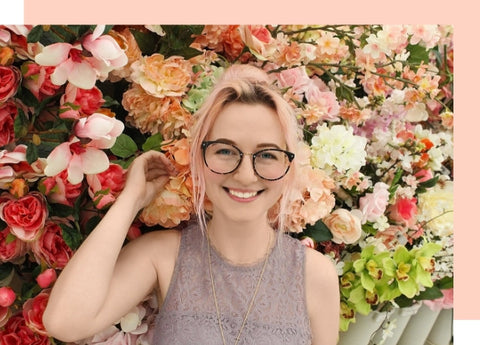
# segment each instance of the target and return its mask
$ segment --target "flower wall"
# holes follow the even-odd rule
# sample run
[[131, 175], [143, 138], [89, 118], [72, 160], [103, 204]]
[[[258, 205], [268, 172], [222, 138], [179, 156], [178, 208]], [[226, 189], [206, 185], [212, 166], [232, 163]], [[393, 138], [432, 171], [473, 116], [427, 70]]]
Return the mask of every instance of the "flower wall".
[[[127, 166], [141, 152], [152, 149], [164, 151], [178, 170], [152, 204], [144, 209], [130, 228], [126, 242], [157, 228], [182, 227], [192, 216], [192, 185], [189, 168], [189, 132], [195, 113], [224, 68], [233, 63], [255, 64], [269, 72], [271, 79], [294, 109], [304, 139], [297, 149], [301, 175], [289, 205], [288, 221], [292, 236], [330, 257], [337, 267], [341, 292], [341, 331], [345, 331], [359, 314], [411, 305], [423, 300], [440, 301], [451, 295], [453, 271], [453, 27], [446, 25], [200, 25], [136, 26], [41, 25], [35, 26], [0, 26], [0, 344], [45, 344], [61, 342], [48, 337], [41, 320], [52, 284], [85, 237], [94, 228], [123, 187]], [[148, 344], [156, 300], [149, 297], [112, 327], [81, 344]]]

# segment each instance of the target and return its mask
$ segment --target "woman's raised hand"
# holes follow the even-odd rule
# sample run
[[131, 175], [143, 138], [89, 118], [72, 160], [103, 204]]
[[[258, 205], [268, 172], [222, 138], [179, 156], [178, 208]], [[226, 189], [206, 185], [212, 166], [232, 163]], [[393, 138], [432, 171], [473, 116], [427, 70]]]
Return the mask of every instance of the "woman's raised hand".
[[131, 164], [128, 171], [125, 186], [122, 195], [134, 198], [136, 204], [139, 210], [148, 205], [159, 191], [163, 188], [168, 181], [170, 177], [176, 175], [177, 172], [173, 164], [163, 153], [156, 151], [148, 151], [137, 157]]

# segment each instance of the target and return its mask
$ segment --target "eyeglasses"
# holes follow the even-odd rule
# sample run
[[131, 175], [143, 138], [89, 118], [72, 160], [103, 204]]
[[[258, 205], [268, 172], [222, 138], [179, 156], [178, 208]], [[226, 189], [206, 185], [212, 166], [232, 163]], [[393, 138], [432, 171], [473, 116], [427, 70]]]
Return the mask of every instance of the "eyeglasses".
[[206, 165], [212, 172], [219, 174], [228, 174], [234, 172], [240, 165], [243, 159], [244, 155], [251, 155], [253, 168], [256, 175], [263, 179], [271, 181], [279, 180], [286, 175], [295, 156], [293, 153], [281, 149], [273, 148], [269, 148], [260, 150], [254, 153], [245, 153], [235, 146], [231, 144], [220, 141], [204, 141], [201, 146], [203, 153], [203, 158]]

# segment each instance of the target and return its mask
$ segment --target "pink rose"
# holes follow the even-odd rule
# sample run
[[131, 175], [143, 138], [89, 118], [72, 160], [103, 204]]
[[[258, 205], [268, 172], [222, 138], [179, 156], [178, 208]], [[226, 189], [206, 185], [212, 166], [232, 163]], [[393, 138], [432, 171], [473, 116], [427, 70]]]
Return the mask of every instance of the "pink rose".
[[[11, 315], [11, 309], [8, 307], [0, 307], [0, 328], [4, 326], [8, 321]], [[0, 344], [2, 343], [2, 339], [0, 336]], [[0, 334], [1, 336], [1, 331]]]
[[312, 83], [306, 91], [305, 95], [308, 101], [309, 105], [317, 109], [319, 120], [337, 121], [340, 109], [340, 106], [334, 93], [330, 91], [322, 91], [316, 86]]
[[60, 116], [62, 118], [71, 118], [78, 119], [83, 116], [95, 113], [105, 102], [102, 93], [96, 86], [90, 89], [82, 89], [77, 87], [70, 83], [66, 85], [65, 93], [60, 100], [61, 107]]
[[6, 287], [0, 287], [0, 307], [8, 307], [12, 305], [16, 298], [16, 295], [14, 291], [9, 287], [4, 286]]
[[60, 86], [52, 83], [50, 76], [54, 72], [55, 68], [51, 66], [41, 66], [35, 63], [30, 61], [23, 64], [22, 66], [22, 70], [25, 68], [23, 85], [32, 92], [32, 93], [37, 99], [41, 101], [47, 97], [55, 95]]
[[388, 204], [389, 196], [388, 185], [382, 182], [375, 183], [374, 189], [372, 193], [368, 193], [364, 196], [360, 198], [359, 203], [359, 208], [362, 212], [363, 216], [362, 220], [362, 224], [366, 223], [367, 221], [371, 222], [375, 222], [385, 211]]
[[26, 321], [22, 315], [22, 313], [18, 313], [11, 317], [0, 332], [0, 344], [5, 345], [50, 345], [50, 340], [48, 336], [37, 333], [31, 329], [26, 323]]
[[1, 211], [0, 216], [7, 224], [10, 228], [12, 233], [20, 239], [24, 241], [31, 241], [36, 238], [44, 226], [47, 215], [47, 205], [44, 196], [38, 192], [31, 192], [23, 197], [7, 201], [0, 206]]
[[73, 252], [69, 246], [65, 242], [62, 236], [62, 228], [56, 223], [50, 220], [46, 222], [43, 233], [41, 235], [36, 241], [32, 242], [31, 247], [33, 253], [38, 263], [46, 262], [49, 267], [60, 269], [64, 268], [73, 254]]
[[39, 182], [39, 189], [47, 198], [49, 202], [54, 203], [59, 203], [67, 205], [72, 206], [82, 191], [82, 183], [73, 184], [68, 181], [68, 174], [66, 170], [65, 170], [60, 173], [56, 175], [51, 177], [47, 177], [43, 179]]
[[89, 185], [88, 192], [95, 204], [96, 208], [101, 209], [106, 206], [111, 204], [116, 198], [125, 185], [125, 175], [126, 171], [120, 166], [116, 164], [110, 164], [108, 169], [101, 173], [93, 175], [87, 175], [86, 177], [88, 185]]
[[389, 208], [390, 213], [389, 214], [390, 219], [401, 223], [407, 226], [407, 227], [411, 227], [415, 224], [416, 220], [417, 212], [417, 199], [413, 198], [399, 197], [393, 206], [392, 204]]
[[[26, 253], [26, 247], [25, 242], [20, 240], [11, 233], [8, 227], [1, 231], [0, 232], [0, 261], [4, 262], [11, 261], [22, 256]], [[9, 235], [14, 238], [9, 238]]]
[[431, 170], [432, 169], [422, 169], [417, 172], [416, 172], [414, 176], [416, 177], [418, 182], [421, 183], [429, 180], [433, 178], [433, 174]]
[[14, 134], [14, 120], [17, 114], [17, 108], [13, 102], [10, 101], [3, 104], [0, 101], [0, 147], [4, 146], [14, 141], [15, 137]]
[[33, 298], [28, 299], [24, 304], [22, 313], [25, 320], [26, 325], [32, 330], [37, 333], [44, 336], [48, 336], [47, 332], [43, 324], [42, 317], [46, 307], [49, 297], [49, 291], [44, 290]]
[[16, 66], [0, 66], [0, 104], [6, 101], [16, 93], [21, 77], [21, 73]]
[[324, 224], [328, 227], [333, 236], [332, 241], [339, 244], [342, 243], [350, 244], [356, 242], [360, 238], [362, 229], [360, 219], [347, 210], [343, 209], [337, 209], [323, 219]]
[[246, 46], [256, 55], [261, 59], [264, 58], [268, 54], [267, 49], [267, 44], [272, 41], [272, 37], [270, 31], [263, 25], [242, 25], [239, 27], [239, 31], [243, 41], [244, 41]]
[[278, 78], [281, 88], [291, 87], [294, 93], [299, 94], [305, 93], [311, 84], [311, 81], [305, 70], [305, 66], [300, 66], [302, 67], [297, 67], [284, 70], [279, 73]]
[[310, 248], [315, 249], [316, 245], [314, 240], [312, 238], [308, 237], [305, 237], [299, 241], [305, 246]]
[[49, 268], [44, 271], [37, 276], [36, 280], [39, 286], [43, 289], [47, 288], [56, 280], [57, 276], [56, 272], [53, 268]]

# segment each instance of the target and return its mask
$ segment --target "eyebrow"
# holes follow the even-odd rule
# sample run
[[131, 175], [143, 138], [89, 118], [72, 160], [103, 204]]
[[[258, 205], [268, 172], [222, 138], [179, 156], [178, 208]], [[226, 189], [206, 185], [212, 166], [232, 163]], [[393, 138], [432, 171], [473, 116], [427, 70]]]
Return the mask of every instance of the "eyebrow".
[[[273, 148], [282, 149], [281, 147], [274, 143], [261, 143], [257, 145], [256, 148], [260, 149], [267, 148]], [[229, 139], [225, 138], [217, 138], [219, 139], [211, 140], [211, 141], [224, 143], [226, 144], [230, 144], [238, 147], [239, 145], [233, 141]]]

